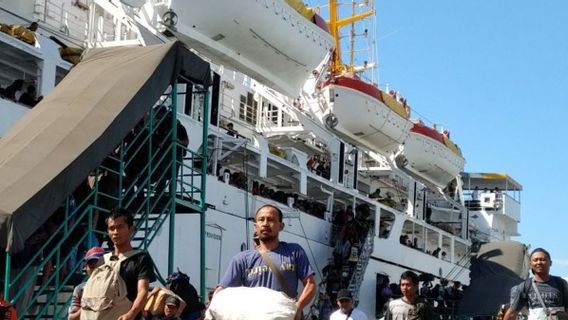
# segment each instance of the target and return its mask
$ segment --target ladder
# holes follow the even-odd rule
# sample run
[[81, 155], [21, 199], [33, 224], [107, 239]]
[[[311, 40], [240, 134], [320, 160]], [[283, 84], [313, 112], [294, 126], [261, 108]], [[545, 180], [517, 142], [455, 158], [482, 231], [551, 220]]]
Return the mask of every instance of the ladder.
[[364, 243], [352, 276], [348, 286], [349, 291], [352, 293], [355, 304], [359, 303], [358, 302], [359, 292], [369, 260], [374, 248], [374, 228], [370, 228], [365, 239]]

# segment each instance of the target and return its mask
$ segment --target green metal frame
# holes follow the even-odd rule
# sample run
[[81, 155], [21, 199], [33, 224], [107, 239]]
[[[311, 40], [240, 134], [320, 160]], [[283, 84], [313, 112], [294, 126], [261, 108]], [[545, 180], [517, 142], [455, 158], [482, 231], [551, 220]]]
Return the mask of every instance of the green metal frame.
[[[173, 273], [175, 245], [175, 223], [176, 205], [184, 198], [185, 188], [190, 189], [190, 199], [200, 200], [198, 204], [191, 202], [188, 206], [200, 213], [201, 245], [201, 295], [205, 297], [205, 187], [207, 163], [208, 91], [195, 93], [205, 95], [203, 110], [203, 149], [199, 154], [188, 149], [177, 141], [177, 109], [178, 95], [177, 81], [172, 84], [170, 92], [160, 99], [161, 103], [148, 112], [145, 124], [131, 140], [126, 137], [118, 147], [120, 152], [106, 156], [108, 161], [119, 163], [116, 168], [100, 166], [93, 173], [94, 185], [90, 193], [73, 208], [69, 198], [65, 202], [65, 218], [41, 245], [35, 254], [19, 272], [12, 278], [14, 257], [7, 253], [4, 280], [4, 299], [10, 301], [14, 304], [22, 297], [26, 289], [36, 285], [36, 277], [26, 279], [22, 278], [27, 271], [34, 270], [35, 274], [53, 262], [56, 267], [49, 276], [44, 276], [39, 286], [23, 310], [18, 310], [19, 319], [24, 319], [32, 309], [36, 309], [34, 318], [39, 319], [45, 316], [52, 316], [56, 318], [65, 318], [71, 297], [64, 301], [58, 301], [59, 293], [67, 287], [81, 270], [81, 263], [69, 263], [74, 259], [78, 260], [80, 256], [77, 252], [91, 246], [91, 235], [106, 233], [101, 231], [96, 231], [92, 222], [94, 217], [107, 213], [110, 208], [104, 207], [110, 203], [126, 207], [136, 213], [135, 223], [136, 229], [132, 244], [146, 251], [166, 221], [169, 220], [168, 273]], [[135, 157], [146, 154], [146, 159], [136, 176], [129, 177], [125, 174], [135, 166]], [[189, 159], [200, 159], [202, 164], [199, 169], [193, 167], [193, 161], [185, 161], [177, 158], [179, 148], [183, 148], [190, 155]], [[110, 180], [113, 187], [116, 182], [116, 194], [101, 188], [101, 180], [103, 176]], [[156, 136], [159, 129], [165, 126], [169, 128], [159, 141]], [[189, 181], [183, 177], [183, 172], [188, 169], [191, 173]], [[41, 297], [47, 302], [39, 305], [34, 303]], [[72, 265], [65, 273], [61, 272], [67, 264]], [[10, 295], [10, 289], [17, 286], [17, 290]], [[201, 177], [199, 186], [194, 185], [199, 181], [195, 177]], [[164, 113], [157, 109], [169, 111]], [[162, 190], [155, 189], [160, 185]]]

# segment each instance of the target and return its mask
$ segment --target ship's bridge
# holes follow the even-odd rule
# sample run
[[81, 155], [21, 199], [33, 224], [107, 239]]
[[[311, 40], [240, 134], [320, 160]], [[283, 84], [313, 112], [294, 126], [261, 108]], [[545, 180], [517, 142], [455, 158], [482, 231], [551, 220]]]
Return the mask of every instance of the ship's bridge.
[[470, 212], [470, 221], [473, 225], [477, 225], [482, 229], [485, 224], [478, 221], [483, 217], [488, 228], [487, 233], [504, 237], [519, 235], [516, 227], [521, 220], [521, 209], [520, 211], [522, 185], [510, 176], [503, 173], [462, 173], [464, 195], [466, 199], [465, 203]]

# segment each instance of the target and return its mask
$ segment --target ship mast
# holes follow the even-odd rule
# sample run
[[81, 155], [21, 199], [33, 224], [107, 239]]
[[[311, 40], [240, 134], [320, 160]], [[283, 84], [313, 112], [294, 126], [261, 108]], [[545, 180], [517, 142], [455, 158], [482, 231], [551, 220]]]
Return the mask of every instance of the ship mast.
[[331, 34], [335, 41], [335, 49], [331, 61], [330, 70], [333, 75], [338, 75], [345, 72], [353, 71], [353, 61], [350, 65], [346, 65], [341, 62], [340, 30], [344, 26], [351, 24], [366, 18], [375, 14], [375, 10], [371, 10], [357, 14], [353, 14], [348, 17], [340, 19], [338, 13], [338, 7], [339, 5], [337, 0], [329, 0], [329, 6], [330, 18], [328, 23]]
[[[354, 58], [355, 54], [355, 39], [356, 35], [355, 22], [351, 22], [350, 40], [350, 60], [349, 65], [354, 66], [355, 62]], [[356, 0], [352, 0], [352, 10], [351, 14], [352, 16], [356, 14]]]

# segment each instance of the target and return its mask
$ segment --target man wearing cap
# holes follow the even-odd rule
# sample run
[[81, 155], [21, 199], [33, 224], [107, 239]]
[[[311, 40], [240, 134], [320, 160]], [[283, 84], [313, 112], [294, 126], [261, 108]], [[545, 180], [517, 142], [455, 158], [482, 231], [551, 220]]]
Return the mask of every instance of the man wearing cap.
[[399, 286], [402, 294], [402, 298], [390, 301], [387, 305], [384, 320], [432, 320], [433, 316], [432, 311], [428, 304], [421, 300], [418, 295], [419, 278], [413, 271], [406, 271], [402, 273]]
[[[258, 244], [255, 249], [243, 251], [234, 256], [215, 293], [225, 288], [242, 286], [251, 287], [264, 287], [286, 293], [290, 298], [295, 299], [296, 313], [295, 319], [301, 319], [302, 309], [310, 303], [316, 293], [315, 273], [312, 269], [306, 254], [302, 247], [298, 244], [279, 241], [279, 233], [284, 227], [282, 211], [277, 207], [272, 205], [264, 205], [257, 210], [254, 223], [255, 232], [258, 237]], [[298, 297], [298, 281], [302, 282], [304, 287]], [[281, 275], [276, 275], [271, 271], [272, 267], [280, 271]], [[269, 256], [266, 260], [262, 255]], [[272, 262], [273, 267], [268, 266]]]
[[[84, 264], [84, 269], [89, 277], [94, 269], [99, 266], [102, 260], [100, 259], [105, 253], [103, 248], [99, 247], [93, 247], [87, 251], [83, 260]], [[75, 287], [73, 293], [70, 307], [68, 313], [68, 320], [79, 320], [81, 312], [81, 300], [86, 281]]]
[[367, 316], [363, 312], [356, 308], [354, 306], [353, 298], [351, 292], [347, 289], [342, 289], [338, 291], [337, 300], [337, 304], [339, 309], [332, 313], [329, 320], [368, 320]]
[[515, 319], [519, 311], [524, 307], [528, 307], [529, 311], [529, 320], [550, 319], [550, 314], [568, 311], [568, 285], [565, 279], [548, 274], [552, 263], [550, 254], [544, 248], [536, 248], [531, 253], [529, 257], [530, 266], [534, 277], [526, 280], [511, 289], [510, 307], [505, 314], [504, 320], [510, 320]]
[[161, 320], [180, 320], [180, 318], [176, 316], [180, 307], [180, 303], [179, 299], [174, 296], [168, 296], [170, 297], [166, 298], [164, 309], [164, 315], [156, 319]]

